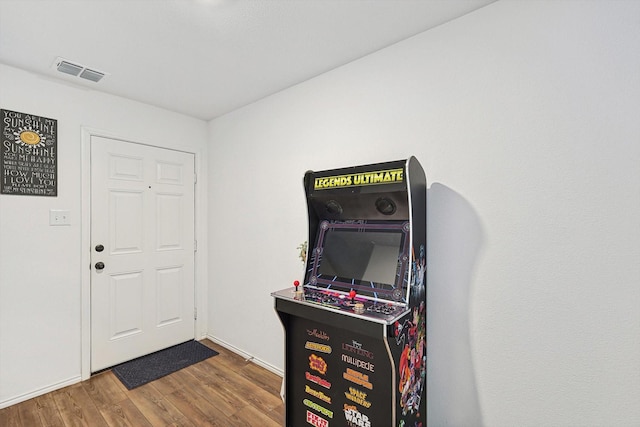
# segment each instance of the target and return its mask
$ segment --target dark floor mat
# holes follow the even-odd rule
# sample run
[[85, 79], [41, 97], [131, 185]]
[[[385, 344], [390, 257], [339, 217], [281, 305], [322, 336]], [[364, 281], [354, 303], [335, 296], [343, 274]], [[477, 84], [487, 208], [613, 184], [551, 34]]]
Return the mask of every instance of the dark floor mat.
[[112, 371], [129, 390], [145, 384], [218, 354], [217, 352], [196, 341], [189, 341], [124, 363], [123, 363], [112, 368]]

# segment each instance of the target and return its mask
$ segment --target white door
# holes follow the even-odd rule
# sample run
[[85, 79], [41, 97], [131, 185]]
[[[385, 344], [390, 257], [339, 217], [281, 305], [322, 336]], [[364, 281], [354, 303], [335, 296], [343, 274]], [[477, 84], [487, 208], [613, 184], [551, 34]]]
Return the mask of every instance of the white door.
[[97, 371], [117, 364], [194, 338], [194, 158], [193, 154], [126, 142], [102, 137], [91, 136], [91, 372]]

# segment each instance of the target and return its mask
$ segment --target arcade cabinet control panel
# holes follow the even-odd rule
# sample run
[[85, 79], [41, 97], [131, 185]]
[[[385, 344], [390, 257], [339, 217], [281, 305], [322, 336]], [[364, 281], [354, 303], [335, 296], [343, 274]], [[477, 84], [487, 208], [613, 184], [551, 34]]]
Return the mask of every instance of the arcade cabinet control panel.
[[313, 289], [306, 286], [303, 291], [298, 281], [294, 281], [294, 289], [283, 290], [276, 293], [282, 298], [294, 300], [302, 304], [317, 305], [340, 312], [347, 315], [351, 315], [357, 317], [364, 317], [375, 322], [389, 324], [396, 320], [396, 318], [404, 314], [408, 310], [407, 306], [394, 304], [383, 300], [369, 300], [359, 296], [353, 289], [348, 294], [324, 289]]

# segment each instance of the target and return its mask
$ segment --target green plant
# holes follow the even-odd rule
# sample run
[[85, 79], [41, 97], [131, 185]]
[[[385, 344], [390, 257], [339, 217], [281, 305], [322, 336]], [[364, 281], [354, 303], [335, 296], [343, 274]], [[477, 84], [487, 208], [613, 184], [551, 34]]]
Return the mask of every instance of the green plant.
[[306, 241], [302, 242], [297, 248], [299, 251], [299, 255], [298, 255], [302, 262], [302, 263], [306, 263], [307, 253], [308, 242]]

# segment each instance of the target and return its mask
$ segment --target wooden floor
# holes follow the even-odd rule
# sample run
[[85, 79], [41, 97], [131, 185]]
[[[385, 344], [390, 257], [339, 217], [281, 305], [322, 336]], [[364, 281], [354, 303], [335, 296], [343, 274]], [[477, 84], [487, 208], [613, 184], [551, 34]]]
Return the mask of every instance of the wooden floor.
[[130, 391], [109, 371], [98, 374], [85, 381], [0, 410], [0, 427], [10, 427], [115, 426], [211, 426], [232, 427], [241, 426], [278, 427], [284, 425], [284, 406], [280, 397], [281, 377], [250, 362], [246, 362], [242, 357], [208, 340], [201, 341], [221, 354]]

